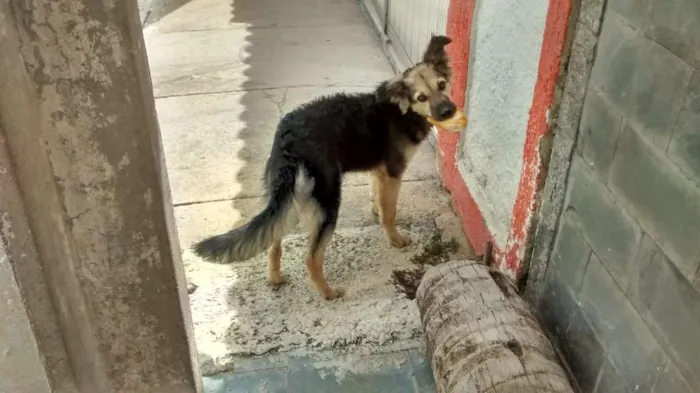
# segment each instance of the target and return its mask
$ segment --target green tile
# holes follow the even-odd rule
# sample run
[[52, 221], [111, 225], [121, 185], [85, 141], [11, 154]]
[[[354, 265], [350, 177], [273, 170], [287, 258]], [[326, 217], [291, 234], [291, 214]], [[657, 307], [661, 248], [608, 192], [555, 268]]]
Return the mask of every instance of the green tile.
[[413, 376], [414, 372], [407, 353], [401, 353], [368, 357], [366, 362], [360, 361], [356, 367], [338, 366], [339, 362], [335, 360], [331, 362], [319, 362], [307, 364], [299, 364], [290, 366], [290, 372], [288, 378], [290, 393], [416, 393], [416, 382]]
[[286, 367], [286, 358], [278, 356], [267, 355], [269, 356], [249, 357], [236, 357], [233, 362], [234, 364], [234, 373], [245, 373], [253, 371], [258, 371]]
[[257, 393], [261, 392], [272, 393], [287, 393], [287, 369], [274, 369], [272, 370], [267, 370], [236, 374], [222, 375], [203, 378], [204, 393]]
[[429, 360], [427, 359], [422, 350], [410, 350], [410, 357], [415, 373], [415, 378], [417, 382], [419, 393], [436, 393], [436, 387], [432, 370]]
[[304, 353], [290, 354], [286, 356], [286, 365], [290, 367], [298, 366], [306, 364], [327, 362], [338, 358], [339, 355], [331, 352], [325, 351], [321, 351], [317, 352], [312, 352]]

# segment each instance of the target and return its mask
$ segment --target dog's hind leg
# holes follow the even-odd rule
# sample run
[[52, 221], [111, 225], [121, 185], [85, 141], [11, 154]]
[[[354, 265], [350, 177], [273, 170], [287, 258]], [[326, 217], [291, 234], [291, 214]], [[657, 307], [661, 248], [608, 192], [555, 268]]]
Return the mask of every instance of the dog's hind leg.
[[405, 247], [411, 243], [410, 238], [398, 232], [395, 226], [398, 197], [401, 181], [400, 177], [390, 176], [385, 169], [381, 168], [373, 172], [374, 179], [377, 183], [377, 199], [380, 221], [388, 241], [392, 245], [398, 248]]
[[370, 176], [371, 188], [371, 192], [370, 196], [371, 208], [372, 213], [376, 216], [380, 215], [379, 214], [378, 198], [379, 182], [378, 177], [373, 174]]
[[308, 253], [306, 257], [306, 264], [309, 276], [318, 291], [328, 300], [336, 299], [343, 296], [345, 292], [343, 289], [331, 287], [326, 280], [324, 272], [324, 263], [325, 251], [332, 238], [337, 220], [340, 203], [340, 179], [338, 179], [336, 184], [329, 188], [322, 189], [316, 194], [313, 202], [319, 203], [315, 208], [323, 213], [321, 214], [314, 214], [315, 225], [310, 225], [310, 232], [308, 248]]
[[324, 265], [325, 249], [332, 236], [333, 228], [320, 231], [318, 235], [311, 235], [311, 243], [309, 249], [309, 253], [306, 258], [306, 264], [309, 275], [316, 289], [323, 295], [326, 300], [332, 300], [343, 296], [345, 292], [342, 288], [334, 288], [330, 286], [326, 280], [324, 272]]
[[280, 269], [281, 265], [281, 258], [282, 252], [281, 241], [276, 241], [271, 247], [269, 251], [268, 268], [267, 276], [268, 284], [272, 286], [277, 286], [285, 283], [286, 280], [281, 273]]

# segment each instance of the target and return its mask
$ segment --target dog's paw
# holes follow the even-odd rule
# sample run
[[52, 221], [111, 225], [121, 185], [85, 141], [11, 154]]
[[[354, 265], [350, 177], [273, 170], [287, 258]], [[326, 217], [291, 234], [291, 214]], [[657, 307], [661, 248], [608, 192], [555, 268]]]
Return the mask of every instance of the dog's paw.
[[397, 232], [394, 233], [388, 236], [389, 237], [389, 241], [391, 245], [397, 248], [402, 248], [410, 245], [412, 241], [411, 242], [411, 238], [407, 236]]
[[327, 291], [323, 295], [326, 300], [332, 300], [340, 298], [344, 296], [346, 291], [342, 288], [335, 287], [337, 288], [331, 288]]
[[279, 272], [275, 274], [269, 274], [267, 279], [268, 285], [274, 287], [278, 287], [283, 285], [287, 283], [287, 278]]

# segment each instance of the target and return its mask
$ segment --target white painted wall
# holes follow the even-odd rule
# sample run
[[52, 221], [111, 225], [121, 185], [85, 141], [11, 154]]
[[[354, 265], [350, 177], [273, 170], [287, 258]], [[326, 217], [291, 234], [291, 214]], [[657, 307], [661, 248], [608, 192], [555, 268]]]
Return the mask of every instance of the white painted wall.
[[468, 127], [462, 138], [457, 158], [458, 167], [472, 195], [479, 206], [497, 245], [504, 248], [508, 238], [513, 207], [516, 199], [523, 159], [523, 153], [527, 124], [535, 86], [549, 0], [477, 0], [472, 31], [467, 96]]
[[409, 67], [419, 62], [432, 34], [444, 35], [446, 31], [447, 16], [450, 0], [362, 0], [370, 15], [371, 20], [377, 30], [384, 31], [384, 19], [388, 9], [387, 23], [388, 27], [387, 35], [390, 39], [392, 44], [392, 53], [388, 54], [396, 67], [401, 70]]
[[377, 19], [370, 21], [375, 25], [374, 27], [378, 30], [382, 32], [386, 21], [386, 13], [388, 4], [390, 0], [362, 0], [362, 1], [370, 14], [370, 19]]
[[391, 38], [399, 43], [411, 65], [418, 63], [432, 34], [445, 34], [449, 0], [390, 0], [389, 13], [389, 28]]

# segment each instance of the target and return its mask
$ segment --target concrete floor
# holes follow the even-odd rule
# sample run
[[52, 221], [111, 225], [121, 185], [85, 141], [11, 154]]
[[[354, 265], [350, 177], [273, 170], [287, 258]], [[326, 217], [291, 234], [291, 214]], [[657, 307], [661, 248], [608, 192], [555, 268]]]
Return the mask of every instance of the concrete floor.
[[454, 237], [462, 246], [459, 257], [470, 253], [436, 173], [434, 149], [426, 141], [407, 172], [399, 203], [399, 228], [412, 236], [415, 244], [403, 251], [386, 245], [379, 225], [370, 210], [368, 176], [361, 174], [346, 176], [339, 225], [327, 256], [326, 271], [330, 281], [348, 290], [342, 301], [325, 302], [309, 286], [302, 261], [305, 235], [292, 233], [284, 243], [283, 270], [291, 282], [275, 293], [264, 285], [265, 255], [241, 264], [226, 266], [211, 265], [197, 259], [188, 249], [194, 241], [239, 225], [258, 212], [264, 201], [261, 183], [263, 168], [279, 116], [313, 97], [340, 91], [370, 91], [378, 82], [394, 75], [357, 0], [178, 0], [167, 5], [150, 3], [141, 8], [146, 19], [149, 7], [159, 11], [144, 30], [185, 269], [194, 291], [190, 296], [197, 345], [208, 392], [326, 392], [331, 391], [432, 392], [431, 374], [420, 349], [421, 331], [415, 303], [398, 294], [388, 281], [393, 268], [411, 268], [411, 257], [422, 251], [432, 234], [441, 229], [444, 237]]

